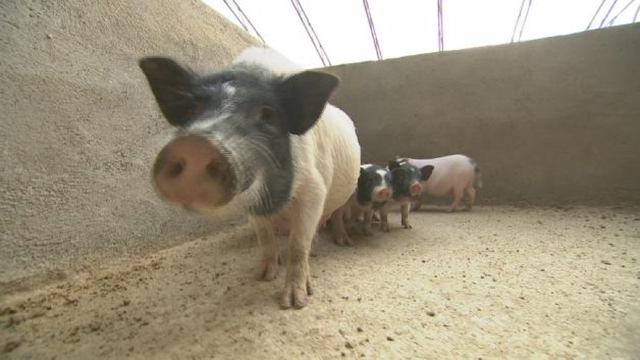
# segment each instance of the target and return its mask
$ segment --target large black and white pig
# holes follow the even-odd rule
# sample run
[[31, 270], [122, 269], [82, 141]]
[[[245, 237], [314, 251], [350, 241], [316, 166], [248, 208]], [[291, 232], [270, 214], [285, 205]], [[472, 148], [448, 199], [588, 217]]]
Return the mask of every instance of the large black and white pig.
[[160, 108], [171, 125], [177, 127], [177, 134], [159, 153], [153, 167], [152, 181], [161, 197], [188, 210], [217, 213], [225, 209], [244, 211], [254, 228], [262, 251], [262, 258], [259, 279], [272, 280], [277, 277], [280, 252], [274, 234], [276, 227], [289, 230], [287, 273], [280, 303], [283, 308], [303, 308], [312, 293], [308, 260], [310, 245], [319, 225], [333, 215], [342, 224], [341, 206], [347, 201], [356, 186], [360, 163], [360, 149], [353, 122], [344, 112], [326, 102], [339, 81], [334, 75], [313, 71], [304, 71], [275, 51], [262, 48], [246, 49], [226, 70], [206, 76], [198, 75], [169, 58], [149, 57], [140, 60], [139, 65], [146, 76]]
[[389, 162], [389, 170], [391, 171], [392, 187], [392, 199], [384, 206], [379, 210], [380, 214], [380, 229], [386, 232], [390, 231], [387, 214], [391, 207], [399, 206], [401, 211], [401, 225], [408, 230], [413, 227], [409, 224], [408, 215], [412, 198], [422, 193], [423, 189], [422, 183], [429, 179], [435, 166], [429, 165], [419, 168], [406, 162], [399, 162], [394, 160]]

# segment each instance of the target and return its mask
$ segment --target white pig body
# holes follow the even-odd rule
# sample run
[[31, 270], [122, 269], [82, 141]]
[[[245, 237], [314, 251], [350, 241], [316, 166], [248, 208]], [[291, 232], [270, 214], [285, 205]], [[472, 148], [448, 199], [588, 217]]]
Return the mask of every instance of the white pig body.
[[[473, 186], [476, 179], [478, 187], [481, 188], [482, 184], [480, 170], [476, 163], [469, 157], [459, 154], [446, 156], [430, 159], [416, 159], [408, 158], [404, 159], [409, 163], [420, 168], [430, 165], [434, 167], [431, 177], [426, 181], [423, 182], [423, 189], [422, 194], [438, 197], [453, 194], [454, 200], [449, 210], [454, 212], [465, 193], [468, 195], [469, 201], [467, 205], [467, 210], [471, 209], [475, 200], [475, 196], [476, 192]], [[422, 205], [419, 198], [413, 209], [416, 210]]]
[[[292, 139], [295, 172], [292, 199], [306, 195], [305, 192], [320, 190], [307, 187], [309, 183], [320, 183], [326, 192], [322, 214], [319, 225], [325, 223], [337, 209], [346, 203], [357, 185], [360, 163], [360, 149], [353, 123], [349, 117], [340, 109], [328, 104], [321, 118], [316, 125], [304, 135]], [[294, 212], [298, 210], [291, 206], [287, 206], [273, 221], [278, 233], [289, 234], [291, 228]]]
[[[291, 137], [293, 176], [291, 199], [278, 214], [270, 218], [258, 217], [250, 217], [263, 248], [263, 256], [261, 277], [267, 281], [276, 277], [279, 259], [275, 254], [277, 246], [273, 238], [274, 233], [289, 234], [290, 258], [302, 256], [307, 257], [312, 241], [319, 226], [331, 218], [335, 242], [348, 241], [348, 236], [342, 220], [343, 214], [342, 206], [346, 203], [356, 187], [359, 173], [361, 152], [353, 122], [343, 111], [331, 104], [327, 104], [318, 121], [311, 129], [302, 135]], [[287, 76], [303, 70], [278, 53], [269, 49], [251, 48], [246, 50], [236, 59], [236, 63], [253, 63], [266, 68], [277, 74]], [[305, 306], [307, 301], [305, 293], [312, 294], [309, 279], [309, 272], [307, 264], [296, 269], [290, 264], [281, 303], [284, 307], [294, 306], [299, 307]], [[291, 251], [295, 249], [299, 250], [297, 254]], [[306, 281], [306, 291], [304, 285], [301, 281]]]

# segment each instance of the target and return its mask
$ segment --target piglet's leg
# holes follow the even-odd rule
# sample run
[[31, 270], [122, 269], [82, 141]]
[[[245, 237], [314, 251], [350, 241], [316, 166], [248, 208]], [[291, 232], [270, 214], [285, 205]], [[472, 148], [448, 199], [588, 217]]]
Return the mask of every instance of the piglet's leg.
[[371, 226], [373, 213], [373, 209], [369, 209], [365, 211], [364, 216], [364, 221], [362, 227], [362, 231], [365, 236], [372, 236], [373, 234]]
[[346, 231], [344, 224], [343, 216], [345, 205], [336, 210], [332, 215], [331, 220], [331, 224], [334, 240], [337, 245], [342, 246], [352, 246], [353, 244]]
[[417, 196], [415, 200], [412, 209], [412, 211], [417, 211], [421, 208], [422, 204], [422, 198], [421, 196]]
[[344, 206], [343, 215], [343, 221], [345, 229], [348, 235], [353, 235], [352, 228], [353, 220], [352, 222], [353, 215], [354, 213], [350, 205], [346, 205]]
[[281, 308], [302, 308], [308, 304], [308, 297], [312, 292], [308, 260], [311, 242], [316, 231], [317, 225], [322, 215], [327, 190], [319, 175], [306, 182], [301, 194], [294, 199], [292, 205], [292, 227], [288, 245], [289, 249], [286, 279], [280, 302]]
[[383, 206], [379, 211], [380, 215], [380, 229], [384, 232], [390, 232], [390, 229], [388, 221], [388, 211], [387, 206]]
[[410, 202], [406, 202], [401, 205], [401, 222], [402, 226], [406, 229], [410, 229], [412, 228], [408, 220], [409, 212]]
[[271, 281], [277, 277], [279, 264], [279, 249], [276, 237], [275, 236], [273, 224], [267, 219], [259, 217], [250, 217], [249, 220], [255, 230], [262, 254], [260, 270], [258, 274], [258, 280]]

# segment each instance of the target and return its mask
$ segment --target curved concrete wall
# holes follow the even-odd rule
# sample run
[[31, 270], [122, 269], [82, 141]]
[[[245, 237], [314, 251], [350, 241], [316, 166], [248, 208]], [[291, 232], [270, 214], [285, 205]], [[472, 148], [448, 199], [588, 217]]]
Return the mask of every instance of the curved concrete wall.
[[149, 183], [150, 162], [171, 130], [157, 108], [142, 72], [138, 69], [137, 59], [143, 55], [160, 54], [176, 57], [200, 70], [208, 70], [225, 65], [239, 52], [254, 42], [251, 38], [198, 0], [151, 0], [129, 1], [40, 0], [14, 1], [0, 3], [0, 92], [0, 154], [0, 294], [66, 275], [68, 270], [93, 265], [130, 254], [154, 250], [213, 231], [216, 225], [168, 207], [157, 199]]
[[455, 153], [465, 153], [476, 159], [482, 167], [485, 188], [480, 192], [479, 203], [509, 203], [518, 202], [541, 204], [640, 202], [640, 23], [573, 35], [508, 45], [422, 55], [384, 61], [343, 65], [327, 69], [343, 80], [332, 101], [350, 114], [357, 125], [365, 162], [385, 162], [395, 155], [415, 157], [435, 157]]

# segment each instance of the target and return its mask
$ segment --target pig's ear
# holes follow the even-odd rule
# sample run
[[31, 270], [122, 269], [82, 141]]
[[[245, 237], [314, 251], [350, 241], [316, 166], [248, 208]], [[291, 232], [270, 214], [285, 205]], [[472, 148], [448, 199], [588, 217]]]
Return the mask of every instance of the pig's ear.
[[402, 170], [402, 168], [398, 167], [391, 170], [391, 177], [393, 182], [396, 183], [405, 179], [406, 175], [405, 171]]
[[278, 90], [282, 105], [287, 115], [285, 126], [290, 133], [297, 135], [301, 135], [308, 131], [318, 120], [332, 91], [337, 87], [339, 82], [338, 78], [332, 75], [325, 73], [310, 71], [307, 71], [293, 75], [283, 81]]
[[430, 177], [431, 176], [434, 169], [434, 166], [430, 165], [424, 166], [426, 167], [421, 168], [421, 177], [422, 181], [427, 181]]
[[399, 162], [395, 160], [392, 160], [388, 162], [388, 166], [390, 170], [392, 170], [396, 168], [399, 168], [400, 166]]
[[196, 77], [190, 70], [184, 68], [172, 59], [160, 57], [147, 57], [139, 60], [139, 65], [146, 76], [152, 91], [162, 112], [172, 126], [182, 126], [193, 120], [201, 113], [205, 99], [195, 93], [196, 86], [194, 84]]

